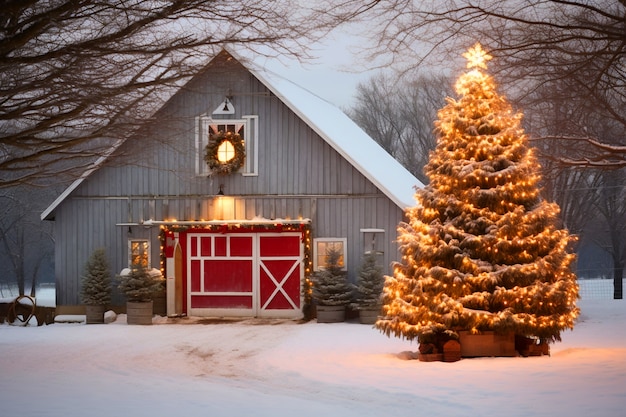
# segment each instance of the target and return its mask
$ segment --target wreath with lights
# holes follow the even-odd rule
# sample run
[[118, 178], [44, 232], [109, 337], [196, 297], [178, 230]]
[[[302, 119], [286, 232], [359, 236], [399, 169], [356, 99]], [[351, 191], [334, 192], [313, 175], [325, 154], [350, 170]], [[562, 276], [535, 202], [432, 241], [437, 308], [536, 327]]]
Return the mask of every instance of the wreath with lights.
[[[238, 170], [244, 164], [245, 156], [245, 146], [243, 140], [239, 134], [231, 132], [225, 132], [221, 131], [215, 134], [210, 134], [208, 143], [205, 149], [205, 160], [212, 174], [229, 174]], [[230, 161], [223, 162], [218, 159], [218, 148], [226, 141], [231, 143], [234, 149], [234, 157], [229, 160]]]

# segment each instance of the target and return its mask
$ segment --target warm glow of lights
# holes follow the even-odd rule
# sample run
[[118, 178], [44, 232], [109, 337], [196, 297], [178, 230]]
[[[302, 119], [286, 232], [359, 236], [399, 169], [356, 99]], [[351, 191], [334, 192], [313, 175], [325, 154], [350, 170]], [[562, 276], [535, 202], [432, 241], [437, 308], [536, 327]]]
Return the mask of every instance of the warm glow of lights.
[[236, 155], [235, 149], [233, 144], [228, 140], [224, 140], [219, 146], [217, 150], [217, 158], [219, 162], [223, 163], [227, 163], [233, 159]]
[[496, 330], [503, 326], [509, 331], [550, 341], [558, 340], [561, 330], [573, 327], [580, 310], [574, 305], [578, 297], [578, 288], [572, 267], [576, 255], [565, 253], [572, 238], [567, 231], [557, 229], [559, 209], [555, 204], [542, 201], [539, 195], [540, 166], [521, 126], [521, 114], [515, 113], [505, 99], [497, 94], [494, 79], [481, 71], [492, 57], [477, 44], [464, 54], [471, 70], [459, 78], [456, 84], [460, 99], [451, 101], [438, 112], [437, 126], [441, 134], [426, 169], [430, 185], [414, 194], [418, 205], [406, 211], [408, 222], [398, 228], [402, 263], [394, 265], [394, 275], [386, 280], [384, 293], [386, 318], [378, 321], [376, 327], [385, 333], [409, 339], [446, 329]]

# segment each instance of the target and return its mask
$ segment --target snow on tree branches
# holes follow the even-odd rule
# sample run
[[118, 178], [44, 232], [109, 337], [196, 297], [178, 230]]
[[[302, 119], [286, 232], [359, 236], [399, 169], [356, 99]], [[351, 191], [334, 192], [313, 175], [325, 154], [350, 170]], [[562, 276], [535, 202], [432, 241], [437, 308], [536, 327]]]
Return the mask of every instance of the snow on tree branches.
[[488, 57], [478, 44], [468, 56], [476, 63], [458, 79], [455, 88], [461, 99], [448, 99], [448, 104], [439, 111], [436, 123], [438, 142], [425, 169], [430, 184], [415, 194], [417, 205], [407, 211], [408, 222], [398, 225], [402, 261], [395, 266], [393, 277], [388, 277], [384, 289], [384, 315], [375, 325], [383, 333], [411, 340], [466, 330], [473, 332], [493, 331], [535, 338], [548, 342], [560, 340], [560, 331], [573, 327], [579, 311], [576, 305], [578, 286], [572, 267], [576, 256], [568, 251], [573, 238], [565, 229], [559, 229], [559, 206], [539, 198], [540, 166], [520, 124], [522, 115], [514, 113], [506, 98], [497, 94], [493, 78], [482, 71]]

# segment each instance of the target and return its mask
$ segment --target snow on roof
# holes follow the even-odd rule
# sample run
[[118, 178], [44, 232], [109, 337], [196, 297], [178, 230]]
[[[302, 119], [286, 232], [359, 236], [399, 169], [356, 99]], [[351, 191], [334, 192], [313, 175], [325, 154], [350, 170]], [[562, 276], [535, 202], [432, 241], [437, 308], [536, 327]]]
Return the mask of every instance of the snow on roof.
[[40, 216], [41, 220], [49, 220], [53, 218], [53, 213], [57, 206], [63, 201], [87, 178], [95, 171], [99, 168], [102, 163], [125, 141], [121, 140], [117, 140], [113, 146], [103, 155], [97, 158], [80, 177], [75, 180], [45, 209]]
[[[227, 51], [240, 62], [296, 114], [330, 145], [399, 207], [403, 209], [413, 206], [415, 187], [422, 188], [423, 184], [368, 135], [340, 109], [322, 98], [273, 71], [263, 68], [256, 68], [251, 59], [239, 57], [231, 51]], [[106, 156], [101, 157], [63, 192], [41, 215], [42, 220], [51, 219], [56, 208], [63, 201], [88, 177], [102, 164], [119, 145], [118, 142]]]
[[342, 111], [331, 103], [273, 71], [265, 69], [251, 68], [255, 65], [249, 65], [248, 69], [295, 113], [360, 172], [372, 182], [389, 198], [398, 206], [403, 209], [415, 205], [414, 199], [415, 187], [422, 188], [423, 184], [387, 152]]

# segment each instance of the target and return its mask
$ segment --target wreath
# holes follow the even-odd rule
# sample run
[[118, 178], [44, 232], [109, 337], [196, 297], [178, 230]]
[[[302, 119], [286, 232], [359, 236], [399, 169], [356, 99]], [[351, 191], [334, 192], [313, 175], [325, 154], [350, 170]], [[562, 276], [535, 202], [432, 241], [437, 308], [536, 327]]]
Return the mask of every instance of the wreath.
[[[239, 169], [244, 164], [245, 156], [245, 148], [243, 140], [239, 134], [231, 132], [225, 132], [221, 131], [215, 134], [210, 134], [208, 143], [205, 149], [205, 160], [212, 174], [229, 174]], [[226, 141], [231, 143], [234, 149], [234, 157], [224, 163], [218, 159], [218, 148]]]

